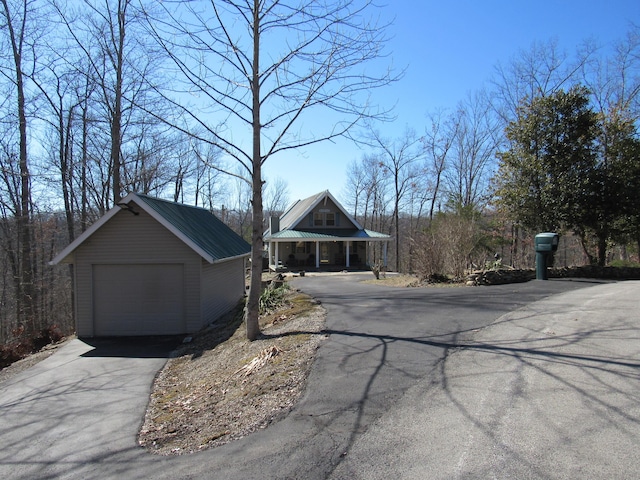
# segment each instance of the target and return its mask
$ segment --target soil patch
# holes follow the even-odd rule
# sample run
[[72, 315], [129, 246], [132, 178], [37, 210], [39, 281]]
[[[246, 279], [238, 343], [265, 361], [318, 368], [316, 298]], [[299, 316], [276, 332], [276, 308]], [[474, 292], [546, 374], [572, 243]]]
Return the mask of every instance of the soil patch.
[[190, 453], [222, 445], [245, 436], [282, 418], [292, 409], [306, 387], [306, 381], [318, 347], [324, 338], [325, 310], [309, 296], [290, 290], [284, 306], [261, 317], [260, 322], [263, 337], [253, 342], [247, 341], [241, 307], [216, 324], [220, 325], [195, 335], [192, 342], [181, 347], [158, 375], [154, 384], [147, 412], [139, 436], [139, 444], [155, 454], [165, 455]]

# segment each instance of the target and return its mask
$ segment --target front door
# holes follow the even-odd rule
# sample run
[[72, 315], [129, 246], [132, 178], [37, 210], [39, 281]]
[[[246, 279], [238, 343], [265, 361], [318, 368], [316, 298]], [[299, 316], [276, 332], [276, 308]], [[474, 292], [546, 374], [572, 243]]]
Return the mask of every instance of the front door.
[[323, 264], [328, 264], [329, 262], [329, 245], [326, 243], [321, 243], [320, 246], [320, 263]]

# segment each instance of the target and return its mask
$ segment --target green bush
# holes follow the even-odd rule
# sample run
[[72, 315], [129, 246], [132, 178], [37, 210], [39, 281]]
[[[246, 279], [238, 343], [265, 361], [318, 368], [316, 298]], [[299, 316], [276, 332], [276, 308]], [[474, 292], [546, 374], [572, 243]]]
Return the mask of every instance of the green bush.
[[259, 303], [259, 314], [265, 314], [281, 306], [285, 303], [285, 297], [290, 287], [284, 282], [281, 286], [275, 287], [269, 286], [261, 292]]

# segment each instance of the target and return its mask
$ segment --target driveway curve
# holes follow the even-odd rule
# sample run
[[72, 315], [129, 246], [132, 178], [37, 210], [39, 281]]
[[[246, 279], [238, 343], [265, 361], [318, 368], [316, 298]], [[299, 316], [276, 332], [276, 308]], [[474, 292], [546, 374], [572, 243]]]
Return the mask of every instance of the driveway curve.
[[[554, 294], [593, 287], [598, 282], [557, 280], [489, 287], [459, 288], [397, 289], [361, 283], [372, 276], [345, 275], [309, 276], [295, 279], [292, 284], [319, 299], [327, 310], [327, 340], [319, 350], [304, 397], [285, 419], [239, 441], [197, 454], [174, 457], [153, 456], [136, 446], [136, 433], [143, 416], [153, 376], [167, 359], [161, 355], [139, 358], [132, 356], [92, 356], [70, 350], [86, 348], [76, 343], [62, 350], [29, 371], [0, 386], [0, 445], [0, 478], [213, 478], [236, 479], [258, 478], [297, 479], [353, 478], [353, 469], [359, 470], [358, 458], [368, 458], [362, 443], [382, 422], [420, 386], [437, 385], [444, 365], [484, 334], [485, 328], [503, 315]], [[388, 446], [391, 452], [394, 444], [390, 439]], [[107, 393], [117, 395], [108, 401]]]
[[332, 479], [486, 479], [636, 479], [640, 470], [640, 339], [639, 282], [622, 282], [557, 295], [507, 314], [480, 332], [458, 352], [442, 360], [436, 372], [407, 391], [401, 400], [375, 422], [352, 446], [350, 453], [331, 475]]

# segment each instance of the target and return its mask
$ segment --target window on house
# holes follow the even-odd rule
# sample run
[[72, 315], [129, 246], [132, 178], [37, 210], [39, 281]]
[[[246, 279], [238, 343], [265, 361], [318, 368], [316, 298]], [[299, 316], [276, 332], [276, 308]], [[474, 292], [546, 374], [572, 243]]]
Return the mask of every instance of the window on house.
[[330, 226], [337, 226], [337, 215], [335, 212], [323, 211], [313, 212], [313, 226], [317, 227]]
[[335, 226], [335, 214], [333, 213], [326, 213], [325, 216], [325, 225], [328, 226]]

